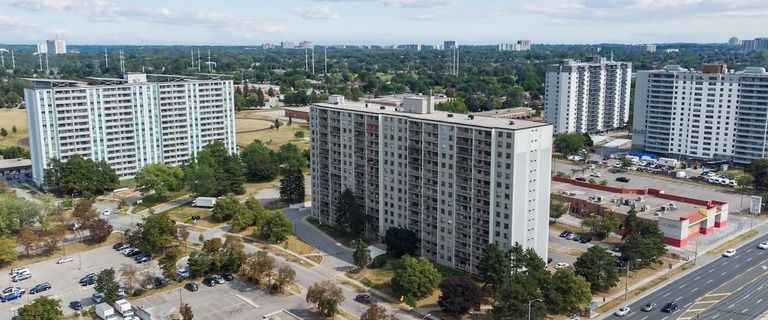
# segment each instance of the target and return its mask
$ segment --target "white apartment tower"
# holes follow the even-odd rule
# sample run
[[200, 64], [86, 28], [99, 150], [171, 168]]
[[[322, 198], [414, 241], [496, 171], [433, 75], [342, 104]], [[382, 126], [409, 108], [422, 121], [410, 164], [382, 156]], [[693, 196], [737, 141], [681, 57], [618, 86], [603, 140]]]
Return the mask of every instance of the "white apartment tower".
[[637, 72], [633, 128], [633, 147], [662, 155], [706, 160], [715, 159], [730, 160], [739, 164], [748, 164], [752, 159], [768, 157], [768, 134], [766, 130], [768, 123], [768, 72], [763, 68], [751, 67], [739, 72], [729, 72], [725, 65], [705, 65], [701, 71], [693, 71], [675, 65], [659, 70]]
[[335, 224], [335, 207], [340, 194], [347, 188], [353, 191], [360, 207], [369, 220], [365, 230], [369, 236], [383, 237], [390, 226], [410, 229], [418, 235], [420, 254], [442, 264], [476, 274], [481, 256], [488, 243], [496, 243], [504, 250], [517, 243], [533, 249], [546, 260], [547, 255], [552, 126], [541, 123], [466, 115], [435, 111], [432, 98], [408, 97], [401, 108], [346, 102], [313, 104], [310, 108], [312, 193], [312, 216], [322, 223]]
[[626, 126], [629, 118], [629, 111], [632, 67], [632, 63], [607, 61], [603, 58], [597, 58], [595, 62], [580, 62], [568, 59], [556, 64], [548, 66], [546, 74], [544, 118], [546, 122], [554, 125], [555, 134], [564, 133], [579, 132], [594, 133], [617, 129]]
[[207, 144], [217, 141], [223, 141], [230, 152], [236, 152], [234, 119], [233, 80], [210, 79], [206, 80], [180, 76], [137, 74], [127, 74], [124, 79], [89, 78], [88, 82], [42, 79], [28, 79], [32, 84], [25, 89], [25, 101], [28, 112], [29, 142], [32, 159], [33, 180], [38, 184], [42, 184], [45, 170], [51, 158], [65, 160], [76, 154], [95, 160], [104, 160], [115, 170], [121, 179], [132, 178], [140, 168], [147, 164], [156, 163], [179, 165], [190, 159], [200, 149]]
[[67, 49], [66, 42], [65, 40], [56, 39], [54, 40], [47, 40], [46, 43], [46, 51], [43, 52], [45, 52], [50, 56], [62, 54], [66, 54], [67, 53]]

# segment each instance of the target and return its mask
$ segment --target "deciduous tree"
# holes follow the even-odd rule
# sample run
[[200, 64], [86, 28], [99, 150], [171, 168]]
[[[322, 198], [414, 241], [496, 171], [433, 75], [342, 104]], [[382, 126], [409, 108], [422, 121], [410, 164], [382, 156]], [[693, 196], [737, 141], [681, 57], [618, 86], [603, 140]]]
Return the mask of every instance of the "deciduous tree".
[[132, 264], [124, 263], [119, 270], [120, 271], [120, 275], [129, 291], [133, 291], [137, 287], [139, 280], [139, 275], [141, 271], [136, 265]]
[[392, 256], [398, 258], [404, 255], [416, 255], [418, 248], [418, 238], [414, 232], [404, 228], [391, 227], [386, 230], [384, 242], [387, 246], [387, 252]]
[[110, 268], [102, 270], [98, 275], [98, 278], [95, 285], [95, 290], [103, 294], [104, 296], [104, 301], [108, 303], [112, 303], [119, 299], [118, 291], [119, 289], [119, 283], [117, 282], [114, 269]]
[[556, 151], [566, 156], [573, 155], [579, 153], [585, 146], [584, 136], [580, 133], [562, 133], [555, 136], [555, 140], [553, 144]]
[[170, 191], [178, 191], [182, 189], [184, 185], [184, 173], [179, 167], [171, 166], [164, 164], [147, 164], [139, 170], [135, 178], [139, 190], [146, 194], [154, 191], [154, 197], [163, 198]]
[[273, 284], [273, 290], [276, 292], [283, 292], [284, 288], [294, 281], [296, 273], [294, 269], [287, 265], [283, 264], [278, 269], [277, 276]]
[[259, 233], [260, 237], [270, 243], [276, 243], [285, 240], [286, 237], [292, 233], [293, 229], [291, 220], [282, 213], [278, 211], [273, 211], [268, 213]]
[[555, 222], [561, 217], [565, 214], [566, 214], [569, 207], [568, 203], [561, 201], [558, 199], [551, 199], [550, 204], [550, 206], [549, 217], [554, 219]]
[[94, 161], [90, 159], [85, 159], [78, 155], [73, 155], [65, 163], [55, 158], [50, 160], [49, 168], [45, 170], [45, 184], [59, 194], [69, 195], [74, 194], [91, 194], [93, 195], [102, 194], [106, 191], [111, 190], [118, 185], [119, 181], [117, 174], [105, 161]]
[[194, 316], [193, 311], [190, 305], [186, 303], [181, 307], [180, 313], [182, 318], [182, 320], [192, 320]]
[[33, 303], [21, 306], [18, 310], [18, 320], [57, 320], [63, 318], [63, 314], [58, 300], [57, 299], [45, 296], [38, 296], [33, 302]]
[[442, 280], [439, 285], [441, 292], [438, 302], [438, 304], [443, 311], [449, 314], [457, 316], [465, 314], [474, 308], [479, 306], [483, 299], [483, 293], [480, 287], [470, 278], [466, 276], [461, 276], [457, 277], [449, 277]]
[[91, 240], [97, 243], [101, 243], [107, 240], [111, 234], [113, 230], [113, 226], [105, 219], [94, 219], [87, 221], [83, 227], [89, 231]]
[[398, 294], [416, 299], [422, 298], [432, 293], [439, 283], [440, 279], [440, 274], [436, 267], [428, 260], [423, 257], [415, 258], [405, 254], [395, 265], [393, 271], [393, 276], [391, 281], [393, 290]]
[[286, 173], [286, 174], [280, 181], [280, 200], [291, 204], [304, 202], [305, 196], [305, 192], [304, 177], [300, 169], [295, 168]]
[[340, 195], [335, 209], [336, 211], [336, 216], [335, 221], [337, 226], [343, 229], [350, 234], [354, 236], [361, 236], [365, 229], [365, 215], [358, 205], [356, 201], [354, 193], [347, 187]]
[[153, 253], [160, 253], [175, 242], [177, 235], [175, 222], [168, 217], [167, 213], [161, 213], [157, 214], [151, 214], [143, 219], [143, 221], [137, 224], [133, 231], [128, 236], [128, 242], [136, 248]]
[[481, 258], [478, 268], [479, 274], [484, 280], [484, 286], [486, 287], [490, 286], [491, 290], [494, 291], [508, 280], [512, 272], [511, 267], [511, 262], [509, 253], [502, 250], [495, 243], [491, 243], [486, 248]]
[[27, 228], [22, 230], [19, 234], [17, 239], [20, 244], [24, 246], [27, 256], [29, 256], [32, 249], [37, 245], [40, 240], [37, 234], [32, 230]]
[[229, 194], [225, 197], [217, 200], [212, 210], [212, 216], [214, 220], [219, 221], [226, 221], [231, 220], [233, 216], [238, 215], [242, 215], [245, 210], [245, 206], [232, 194]]
[[256, 253], [249, 255], [244, 262], [240, 270], [240, 274], [250, 281], [256, 283], [262, 282], [262, 278], [272, 273], [276, 265], [276, 260], [264, 251], [260, 251]]
[[279, 163], [277, 162], [275, 153], [259, 140], [255, 140], [255, 141], [245, 146], [241, 152], [240, 156], [244, 166], [247, 180], [259, 182], [273, 180], [279, 173]]
[[326, 317], [331, 317], [337, 313], [338, 313], [338, 306], [345, 298], [340, 288], [329, 280], [313, 284], [307, 289], [306, 301], [315, 305], [321, 314]]
[[575, 273], [585, 278], [590, 284], [591, 290], [594, 292], [607, 290], [617, 284], [619, 280], [617, 269], [615, 262], [615, 257], [609, 252], [603, 248], [598, 246], [592, 246], [574, 262]]
[[576, 275], [571, 268], [566, 268], [557, 271], [552, 277], [546, 292], [546, 299], [551, 309], [558, 313], [562, 313], [583, 308], [591, 301], [592, 297], [589, 283], [583, 277]]
[[364, 269], [371, 261], [370, 251], [368, 247], [368, 244], [361, 240], [357, 240], [355, 243], [355, 250], [353, 254], [353, 258], [355, 266], [360, 270]]
[[0, 236], [0, 264], [6, 264], [15, 261], [17, 258], [16, 242], [12, 238], [5, 236]]
[[177, 280], [178, 272], [177, 263], [182, 255], [181, 251], [177, 248], [171, 248], [165, 252], [163, 256], [158, 260], [158, 264], [162, 272], [162, 274], [166, 279]]

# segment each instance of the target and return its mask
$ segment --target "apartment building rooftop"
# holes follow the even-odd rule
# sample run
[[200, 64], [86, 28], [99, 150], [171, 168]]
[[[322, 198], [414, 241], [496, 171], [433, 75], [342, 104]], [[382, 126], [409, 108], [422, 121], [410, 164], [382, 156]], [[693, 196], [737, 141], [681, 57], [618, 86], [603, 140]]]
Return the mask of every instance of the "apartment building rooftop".
[[408, 105], [409, 101], [415, 102], [420, 101], [426, 102], [429, 99], [420, 97], [407, 97], [404, 107], [394, 107], [368, 103], [345, 102], [337, 103], [315, 103], [315, 105], [320, 107], [375, 114], [379, 114], [404, 117], [414, 119], [460, 125], [511, 130], [520, 130], [538, 127], [550, 126], [550, 124], [523, 120], [512, 120], [500, 118], [453, 113], [442, 111], [432, 111], [429, 109], [424, 112], [416, 112], [409, 110]]

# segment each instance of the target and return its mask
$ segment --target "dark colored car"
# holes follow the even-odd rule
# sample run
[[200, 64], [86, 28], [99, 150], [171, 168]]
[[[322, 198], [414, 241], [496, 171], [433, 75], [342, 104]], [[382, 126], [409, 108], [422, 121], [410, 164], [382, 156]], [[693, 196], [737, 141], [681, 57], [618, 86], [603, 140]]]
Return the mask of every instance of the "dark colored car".
[[134, 257], [145, 254], [146, 253], [138, 249], [134, 249], [134, 250], [127, 252], [124, 255], [128, 257]]
[[568, 230], [566, 230], [562, 232], [559, 236], [559, 237], [564, 238], [571, 234], [572, 234], [572, 232]]
[[158, 276], [154, 278], [154, 287], [157, 288], [163, 287], [167, 285], [170, 282], [166, 279]]
[[573, 241], [580, 242], [583, 237], [584, 236], [579, 235], [575, 235], [572, 239]]
[[203, 280], [203, 284], [204, 284], [207, 286], [212, 287], [216, 286], [216, 281], [215, 279], [211, 277], [208, 277]]
[[611, 251], [615, 252], [619, 252], [621, 251], [620, 246], [619, 244], [614, 244], [611, 249]]
[[592, 241], [592, 238], [587, 236], [582, 236], [579, 241], [579, 242], [584, 244], [588, 243]]
[[584, 182], [588, 180], [584, 177], [578, 177], [576, 178], [575, 179], [575, 180]]
[[234, 275], [232, 273], [226, 272], [228, 273], [222, 273], [223, 280], [230, 281], [234, 280]]
[[130, 244], [123, 242], [119, 242], [113, 246], [113, 249], [120, 251], [124, 250], [130, 247]]
[[81, 302], [79, 301], [72, 301], [69, 303], [69, 307], [75, 310], [82, 310], [83, 308], [83, 306]]
[[198, 291], [198, 286], [197, 284], [193, 282], [188, 282], [190, 283], [185, 284], [184, 288], [188, 290], [189, 291], [194, 292]]
[[618, 177], [617, 176], [616, 181], [621, 182], [627, 183], [630, 182], [630, 179], [626, 177], [625, 177], [621, 176], [623, 177]]
[[50, 283], [46, 282], [35, 285], [33, 288], [32, 287], [29, 291], [30, 294], [33, 294], [49, 290], [51, 287]]
[[364, 294], [359, 294], [353, 299], [357, 302], [364, 304], [372, 304], [372, 299], [370, 295], [366, 293], [362, 293]]
[[118, 250], [120, 249], [117, 249], [121, 246], [127, 244], [124, 242], [119, 242], [115, 243], [112, 247], [113, 249]]
[[152, 259], [152, 255], [149, 253], [144, 253], [134, 257], [134, 260], [135, 262], [140, 264], [141, 263], [150, 261]]
[[90, 273], [79, 280], [79, 283], [83, 286], [87, 286], [95, 284], [98, 277], [98, 275], [94, 273]]
[[669, 302], [660, 310], [667, 313], [671, 313], [675, 312], [678, 308], [678, 305], [674, 302]]

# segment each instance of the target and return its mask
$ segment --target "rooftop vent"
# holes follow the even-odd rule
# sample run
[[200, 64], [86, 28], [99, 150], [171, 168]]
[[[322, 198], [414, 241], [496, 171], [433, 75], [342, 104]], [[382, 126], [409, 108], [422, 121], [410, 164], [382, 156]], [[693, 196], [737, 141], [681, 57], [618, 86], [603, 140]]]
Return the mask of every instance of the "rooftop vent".
[[365, 106], [365, 108], [368, 108], [368, 103], [366, 103]]
[[380, 106], [380, 107], [381, 110], [385, 110], [386, 109], [385, 106]]
[[470, 115], [472, 114], [468, 115], [468, 117], [471, 121], [472, 120], [474, 119], [474, 115]]
[[509, 124], [510, 125], [515, 125], [515, 122], [514, 121], [510, 121]]
[[447, 117], [452, 118], [453, 116], [453, 114], [452, 113], [448, 113], [447, 116]]

